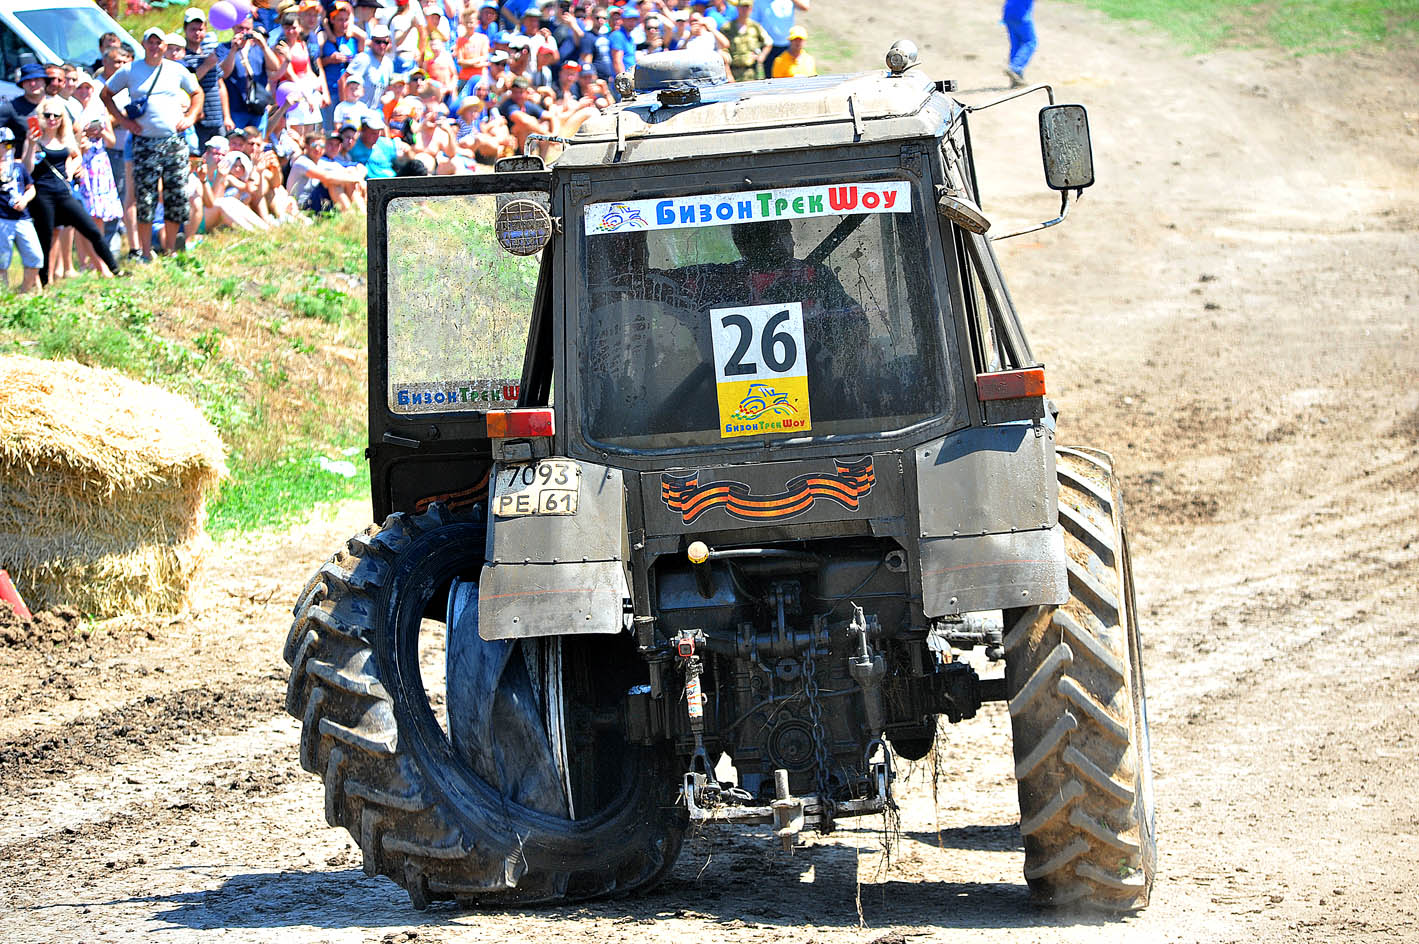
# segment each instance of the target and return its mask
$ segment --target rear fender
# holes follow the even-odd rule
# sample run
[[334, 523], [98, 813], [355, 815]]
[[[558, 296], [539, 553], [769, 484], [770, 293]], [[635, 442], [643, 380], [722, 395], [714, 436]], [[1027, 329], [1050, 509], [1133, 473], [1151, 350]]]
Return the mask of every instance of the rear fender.
[[626, 570], [627, 532], [623, 475], [621, 470], [575, 461], [579, 473], [575, 514], [499, 514], [498, 489], [510, 474], [524, 469], [525, 465], [497, 463], [494, 468], [485, 564], [479, 580], [479, 633], [484, 640], [587, 633], [618, 633], [625, 628], [626, 604], [630, 596]]
[[1037, 422], [1015, 422], [963, 430], [914, 449], [919, 515], [918, 559], [921, 575], [924, 615], [931, 618], [984, 610], [1063, 603], [1068, 597], [1062, 537], [1057, 526], [1058, 483], [1055, 474], [1053, 424]]

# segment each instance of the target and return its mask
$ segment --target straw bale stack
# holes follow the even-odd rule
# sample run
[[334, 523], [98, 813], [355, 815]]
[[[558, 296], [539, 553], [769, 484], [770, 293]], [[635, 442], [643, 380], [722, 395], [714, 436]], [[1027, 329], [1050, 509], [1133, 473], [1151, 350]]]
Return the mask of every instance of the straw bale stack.
[[0, 355], [0, 566], [8, 569], [30, 605], [37, 609], [69, 604], [98, 619], [120, 614], [174, 611], [185, 603], [191, 579], [210, 545], [203, 526], [206, 497], [226, 472], [219, 436], [198, 410], [183, 398], [156, 387], [71, 362], [56, 362]]

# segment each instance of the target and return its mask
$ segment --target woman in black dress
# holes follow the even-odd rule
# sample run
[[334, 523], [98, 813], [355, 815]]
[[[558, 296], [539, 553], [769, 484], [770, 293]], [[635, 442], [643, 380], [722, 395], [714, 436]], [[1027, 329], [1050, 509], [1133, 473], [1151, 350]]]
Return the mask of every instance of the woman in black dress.
[[90, 242], [101, 264], [99, 272], [100, 277], [111, 277], [118, 269], [117, 262], [101, 232], [72, 191], [70, 181], [81, 165], [81, 153], [61, 99], [52, 96], [44, 99], [32, 115], [38, 119], [38, 126], [31, 124], [24, 151], [24, 165], [34, 179], [36, 195], [29, 208], [45, 258], [40, 274], [42, 283], [48, 283], [54, 229], [69, 225]]

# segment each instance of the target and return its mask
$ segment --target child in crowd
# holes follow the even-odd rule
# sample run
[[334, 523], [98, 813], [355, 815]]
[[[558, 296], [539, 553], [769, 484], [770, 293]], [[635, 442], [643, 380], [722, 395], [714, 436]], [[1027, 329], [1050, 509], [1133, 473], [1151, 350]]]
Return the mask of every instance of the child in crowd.
[[13, 249], [18, 248], [23, 269], [19, 292], [29, 292], [38, 289], [40, 268], [43, 264], [43, 255], [40, 242], [27, 209], [37, 193], [30, 173], [16, 157], [14, 134], [8, 127], [0, 127], [0, 270], [8, 275]]

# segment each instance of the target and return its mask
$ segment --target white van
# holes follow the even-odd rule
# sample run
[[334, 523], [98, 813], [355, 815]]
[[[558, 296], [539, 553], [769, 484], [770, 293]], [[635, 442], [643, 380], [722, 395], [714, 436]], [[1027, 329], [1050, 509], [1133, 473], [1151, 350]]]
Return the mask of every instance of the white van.
[[15, 80], [20, 66], [27, 63], [72, 63], [88, 71], [99, 58], [98, 39], [105, 32], [115, 32], [141, 56], [141, 50], [136, 40], [91, 0], [0, 0], [0, 97], [12, 97], [21, 93]]

